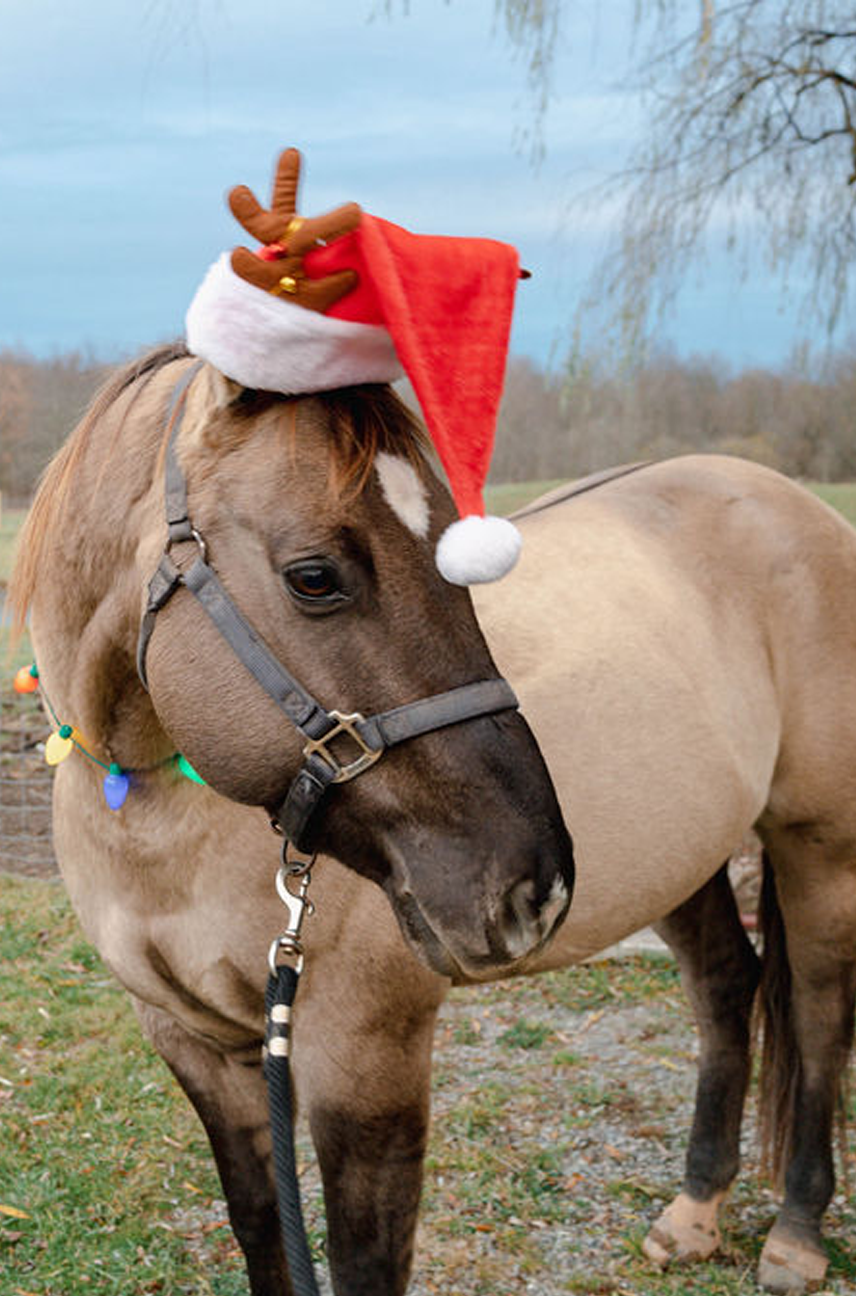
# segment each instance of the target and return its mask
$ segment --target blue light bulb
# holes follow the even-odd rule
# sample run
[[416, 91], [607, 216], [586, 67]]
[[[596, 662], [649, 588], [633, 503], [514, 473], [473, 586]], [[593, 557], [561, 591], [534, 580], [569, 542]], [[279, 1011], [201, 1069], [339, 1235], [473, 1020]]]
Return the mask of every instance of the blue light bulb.
[[130, 783], [128, 776], [122, 772], [121, 768], [118, 764], [112, 763], [103, 781], [103, 790], [108, 807], [112, 810], [117, 811], [123, 806], [128, 794]]

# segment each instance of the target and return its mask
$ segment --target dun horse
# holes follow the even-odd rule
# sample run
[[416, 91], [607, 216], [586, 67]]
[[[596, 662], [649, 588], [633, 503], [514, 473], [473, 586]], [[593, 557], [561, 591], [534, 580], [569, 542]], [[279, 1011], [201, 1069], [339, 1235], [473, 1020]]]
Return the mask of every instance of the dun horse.
[[[739, 1127], [749, 1073], [750, 1014], [760, 980], [766, 983], [773, 1076], [765, 1092], [786, 1193], [761, 1258], [760, 1278], [772, 1291], [801, 1291], [824, 1275], [820, 1222], [833, 1190], [832, 1126], [852, 1034], [856, 972], [856, 534], [812, 496], [771, 472], [734, 460], [694, 457], [647, 468], [580, 495], [528, 509], [523, 557], [511, 577], [477, 595], [480, 622], [536, 733], [574, 838], [578, 880], [569, 912], [570, 850], [546, 774], [521, 719], [505, 711], [416, 737], [331, 795], [314, 830], [320, 850], [294, 1034], [294, 1077], [319, 1158], [327, 1204], [330, 1266], [337, 1296], [401, 1296], [408, 1282], [428, 1120], [434, 1015], [450, 984], [572, 964], [652, 921], [675, 951], [700, 1024], [701, 1046], [697, 1102], [682, 1193], [653, 1225], [645, 1249], [656, 1263], [712, 1256], [719, 1242], [717, 1211], [737, 1171]], [[127, 802], [117, 815], [104, 808], [98, 766], [76, 755], [59, 768], [55, 792], [56, 855], [85, 930], [132, 997], [144, 1030], [178, 1077], [207, 1127], [255, 1296], [282, 1296], [290, 1290], [278, 1236], [260, 1048], [267, 948], [284, 921], [273, 886], [279, 848], [256, 805], [277, 805], [299, 759], [295, 735], [183, 590], [162, 608], [148, 646], [149, 697], [133, 670], [146, 581], [163, 548], [162, 493], [164, 426], [170, 393], [189, 362], [165, 351], [120, 376], [102, 396], [47, 474], [25, 534], [13, 592], [19, 614], [28, 606], [45, 692], [97, 758], [136, 770]], [[276, 654], [329, 706], [381, 710], [495, 674], [464, 594], [440, 583], [413, 517], [429, 509], [432, 536], [448, 517], [442, 493], [420, 461], [406, 415], [383, 389], [292, 402], [236, 391], [207, 369], [193, 380], [178, 445], [195, 521], [230, 592]], [[761, 832], [767, 856], [764, 967], [744, 934], [722, 863], [752, 824]], [[212, 786], [181, 782], [172, 754], [179, 748]], [[343, 491], [351, 494], [346, 527], [338, 505]]]

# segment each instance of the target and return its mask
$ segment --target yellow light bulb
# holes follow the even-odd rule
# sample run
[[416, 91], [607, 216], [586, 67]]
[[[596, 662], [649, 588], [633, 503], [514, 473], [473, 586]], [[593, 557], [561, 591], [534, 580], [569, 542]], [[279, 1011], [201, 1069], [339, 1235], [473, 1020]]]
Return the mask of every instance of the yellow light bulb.
[[63, 725], [47, 739], [45, 747], [45, 759], [48, 764], [53, 766], [57, 765], [68, 757], [73, 749], [73, 726]]

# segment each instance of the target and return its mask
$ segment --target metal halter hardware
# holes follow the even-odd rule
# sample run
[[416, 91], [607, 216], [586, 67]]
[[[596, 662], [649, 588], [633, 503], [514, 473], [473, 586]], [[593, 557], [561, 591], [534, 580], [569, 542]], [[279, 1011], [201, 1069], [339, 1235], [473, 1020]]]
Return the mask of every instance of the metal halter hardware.
[[[184, 413], [186, 393], [202, 362], [188, 369], [174, 389], [166, 418], [170, 431], [165, 460], [165, 500], [168, 537], [162, 557], [149, 583], [147, 604], [140, 627], [137, 654], [137, 672], [147, 690], [146, 653], [158, 612], [182, 585], [192, 593], [239, 660], [305, 738], [304, 760], [271, 824], [302, 852], [309, 821], [330, 785], [354, 779], [375, 764], [388, 748], [411, 738], [473, 718], [517, 708], [518, 701], [508, 682], [500, 678], [477, 681], [370, 717], [325, 709], [281, 664], [231, 598], [208, 561], [206, 543], [189, 518], [186, 480], [177, 459], [176, 444]], [[197, 556], [186, 569], [179, 569], [169, 553], [174, 545], [189, 540], [197, 545]], [[344, 762], [331, 751], [330, 742], [344, 735], [356, 745], [357, 754]]]
[[[357, 726], [360, 722], [365, 723], [365, 718], [359, 713], [344, 714], [332, 708], [328, 714], [336, 722], [334, 727], [320, 739], [311, 739], [303, 746], [303, 754], [307, 759], [317, 752], [331, 767], [335, 772], [331, 782], [335, 784], [348, 781], [365, 771], [378, 761], [383, 754], [384, 748], [372, 748], [366, 743]], [[343, 766], [328, 745], [331, 741], [342, 733], [348, 734], [361, 750], [361, 754]]]

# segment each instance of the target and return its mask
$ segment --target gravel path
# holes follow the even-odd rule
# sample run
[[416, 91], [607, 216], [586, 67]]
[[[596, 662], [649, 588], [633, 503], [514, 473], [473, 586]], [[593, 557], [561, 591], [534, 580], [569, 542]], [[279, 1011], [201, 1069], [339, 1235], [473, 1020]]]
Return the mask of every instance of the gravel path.
[[[654, 1293], [753, 1293], [756, 1256], [775, 1213], [777, 1198], [758, 1176], [753, 1112], [748, 1112], [743, 1141], [743, 1170], [724, 1218], [725, 1248], [716, 1263], [661, 1276], [641, 1258], [640, 1243], [652, 1221], [679, 1189], [695, 1085], [695, 1034], [669, 961], [662, 959], [653, 989], [649, 970], [658, 959], [632, 957], [529, 982], [455, 992], [443, 1009], [437, 1034], [432, 1139], [415, 1270], [408, 1296], [505, 1296], [615, 1293], [632, 1296]], [[856, 1274], [856, 1202], [840, 1192], [828, 1215], [828, 1232]], [[320, 1227], [319, 1188], [315, 1169], [305, 1174], [308, 1214]], [[854, 1296], [856, 1287], [838, 1268], [824, 1289], [839, 1296]], [[579, 1002], [575, 981], [586, 983], [583, 998], [590, 998], [593, 977], [604, 987], [592, 1009]], [[852, 1176], [856, 1171], [856, 1140], [851, 1133], [848, 1156]], [[638, 979], [639, 999], [631, 1000]]]

